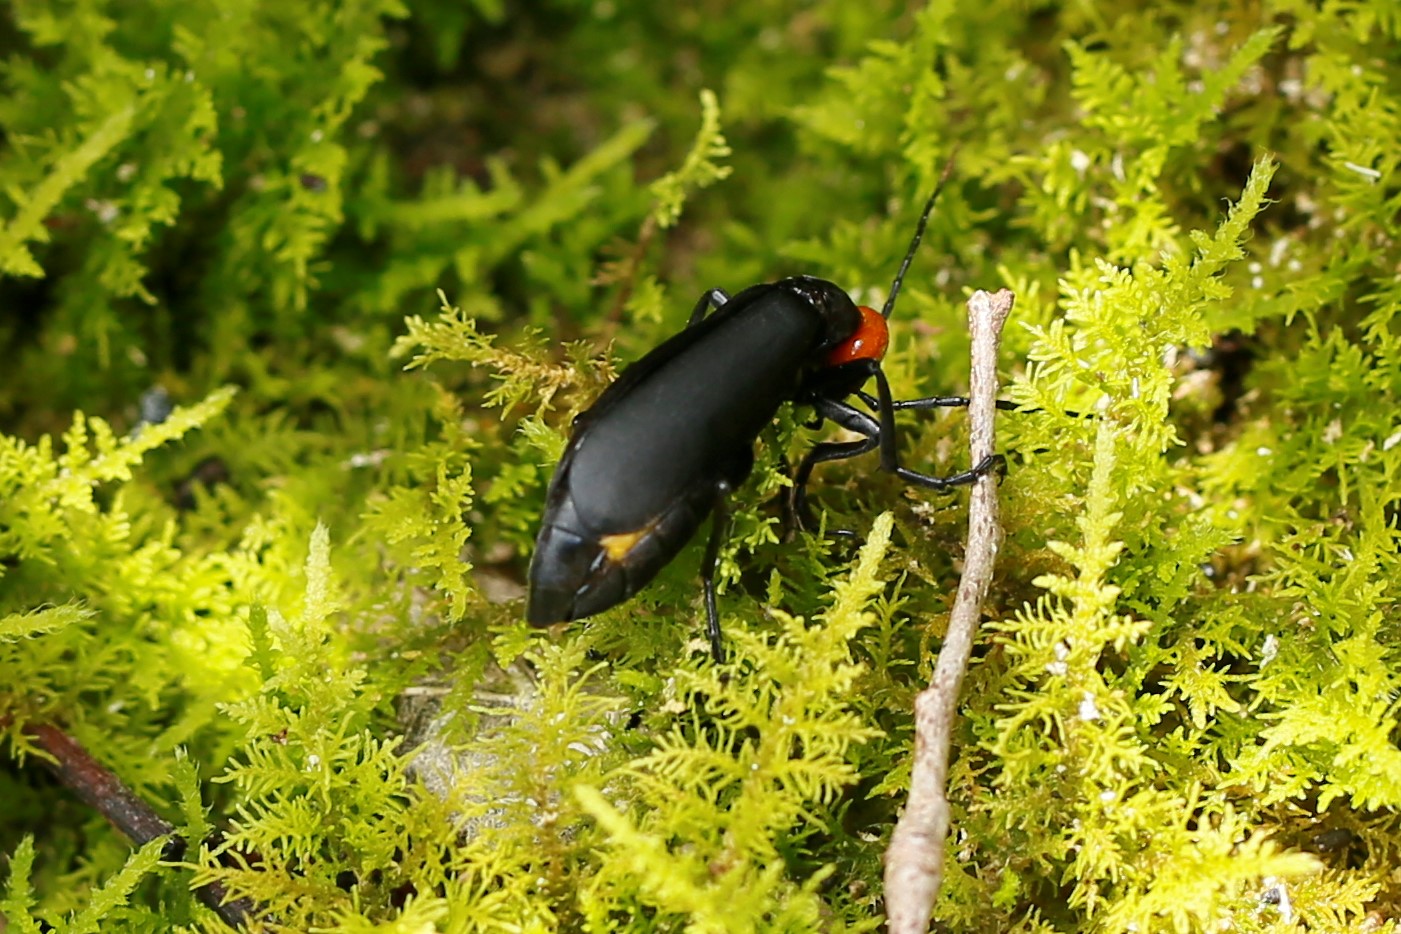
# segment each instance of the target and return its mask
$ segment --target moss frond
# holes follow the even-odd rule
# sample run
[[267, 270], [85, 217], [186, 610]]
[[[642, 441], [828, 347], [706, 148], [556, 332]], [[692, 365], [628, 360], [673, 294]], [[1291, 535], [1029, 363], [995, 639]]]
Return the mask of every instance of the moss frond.
[[[914, 705], [943, 637], [962, 559], [965, 497], [909, 488], [867, 456], [821, 464], [809, 489], [824, 532], [781, 537], [782, 498], [801, 457], [842, 432], [791, 405], [760, 435], [717, 574], [729, 664], [708, 659], [694, 541], [631, 601], [585, 620], [536, 631], [523, 620], [525, 581], [546, 489], [571, 425], [626, 365], [677, 332], [702, 291], [814, 274], [879, 307], [922, 204], [951, 151], [955, 165], [905, 280], [884, 367], [899, 398], [959, 394], [966, 386], [965, 294], [1007, 284], [1019, 297], [1000, 350], [1004, 395], [1021, 404], [998, 421], [1004, 541], [952, 740], [948, 872], [934, 925], [965, 931], [1391, 930], [1401, 896], [1397, 602], [1401, 473], [1401, 103], [1395, 4], [1391, 0], [1028, 4], [755, 1], [668, 9], [626, 0], [540, 7], [487, 0], [253, 0], [195, 3], [24, 0], [0, 31], [0, 347], [0, 733], [0, 852], [7, 855], [0, 924], [12, 930], [217, 930], [191, 884], [221, 882], [271, 931], [868, 930], [881, 925], [882, 851], [909, 779]], [[68, 733], [187, 840], [184, 862], [162, 862], [46, 777], [38, 728]], [[900, 410], [896, 442], [901, 465], [940, 476], [967, 469], [964, 413]]]

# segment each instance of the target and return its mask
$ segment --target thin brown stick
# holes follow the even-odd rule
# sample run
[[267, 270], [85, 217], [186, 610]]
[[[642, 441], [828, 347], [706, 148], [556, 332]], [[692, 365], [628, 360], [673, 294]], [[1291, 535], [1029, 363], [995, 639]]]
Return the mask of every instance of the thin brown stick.
[[[990, 472], [972, 486], [964, 568], [945, 639], [929, 686], [916, 697], [914, 759], [908, 803], [896, 826], [885, 859], [885, 898], [889, 934], [925, 934], [943, 877], [945, 843], [950, 825], [947, 785], [949, 751], [958, 698], [1001, 538], [996, 494], [998, 478]], [[967, 301], [972, 336], [970, 394], [971, 462], [976, 464], [994, 453], [994, 420], [997, 389], [997, 353], [1001, 330], [1013, 306], [1014, 294], [1005, 289], [993, 294], [977, 291]]]
[[659, 230], [654, 213], [649, 213], [640, 227], [637, 239], [626, 260], [619, 291], [605, 319], [611, 328], [616, 326], [621, 319], [623, 311], [636, 286], [637, 278], [647, 250]]
[[[93, 758], [78, 741], [53, 724], [38, 722], [25, 727], [24, 732], [46, 756], [41, 757], [45, 764], [79, 799], [102, 814], [116, 828], [139, 846], [161, 837], [170, 837], [162, 857], [172, 861], [181, 859], [187, 843], [174, 832], [176, 828], [157, 814], [153, 807], [123, 783], [117, 775]], [[214, 882], [195, 890], [196, 897], [230, 926], [238, 928], [247, 926], [254, 905], [247, 899], [229, 900], [227, 891], [221, 883]], [[0, 717], [0, 729], [8, 724]]]

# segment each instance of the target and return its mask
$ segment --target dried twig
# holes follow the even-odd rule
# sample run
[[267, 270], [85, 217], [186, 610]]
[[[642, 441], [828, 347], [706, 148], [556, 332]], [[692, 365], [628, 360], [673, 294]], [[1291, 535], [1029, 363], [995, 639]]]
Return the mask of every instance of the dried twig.
[[[171, 861], [181, 859], [187, 843], [174, 833], [175, 827], [165, 820], [144, 800], [124, 784], [118, 776], [97, 761], [76, 740], [53, 724], [34, 723], [24, 727], [24, 732], [45, 755], [42, 760], [79, 799], [99, 812], [118, 830], [139, 845], [161, 837], [170, 837], [163, 856]], [[197, 889], [196, 896], [230, 926], [240, 928], [247, 926], [254, 905], [247, 899], [228, 900], [228, 894], [222, 884], [215, 882]]]
[[[915, 699], [916, 738], [909, 799], [886, 852], [885, 897], [889, 934], [925, 934], [943, 877], [944, 845], [950, 822], [947, 794], [948, 755], [957, 701], [1001, 537], [996, 496], [998, 477], [991, 473], [978, 480], [972, 487], [964, 568], [946, 636], [930, 685]], [[997, 389], [996, 362], [1001, 330], [1013, 306], [1014, 294], [1004, 289], [994, 294], [978, 291], [967, 300], [973, 349], [969, 407], [972, 464], [994, 453], [994, 418]]]

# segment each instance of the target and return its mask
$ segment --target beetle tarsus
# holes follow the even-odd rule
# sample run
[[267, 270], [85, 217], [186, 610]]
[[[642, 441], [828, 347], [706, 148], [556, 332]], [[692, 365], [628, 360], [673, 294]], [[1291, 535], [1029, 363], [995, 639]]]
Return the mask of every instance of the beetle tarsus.
[[980, 478], [998, 467], [999, 462], [1005, 464], [1005, 458], [995, 454], [987, 456], [971, 469], [944, 477], [928, 475], [901, 467], [896, 467], [893, 472], [902, 479], [910, 483], [939, 491], [947, 491], [960, 486], [970, 485]]

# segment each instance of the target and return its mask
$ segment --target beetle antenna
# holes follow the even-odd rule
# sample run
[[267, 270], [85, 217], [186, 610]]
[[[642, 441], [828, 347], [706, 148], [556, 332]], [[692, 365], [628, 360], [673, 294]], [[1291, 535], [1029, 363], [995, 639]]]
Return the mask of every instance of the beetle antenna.
[[916, 227], [911, 243], [894, 279], [889, 296], [881, 312], [884, 318], [889, 319], [891, 315], [904, 278], [920, 243], [933, 208], [952, 170], [956, 151], [949, 158], [944, 167], [934, 190], [925, 205]]

